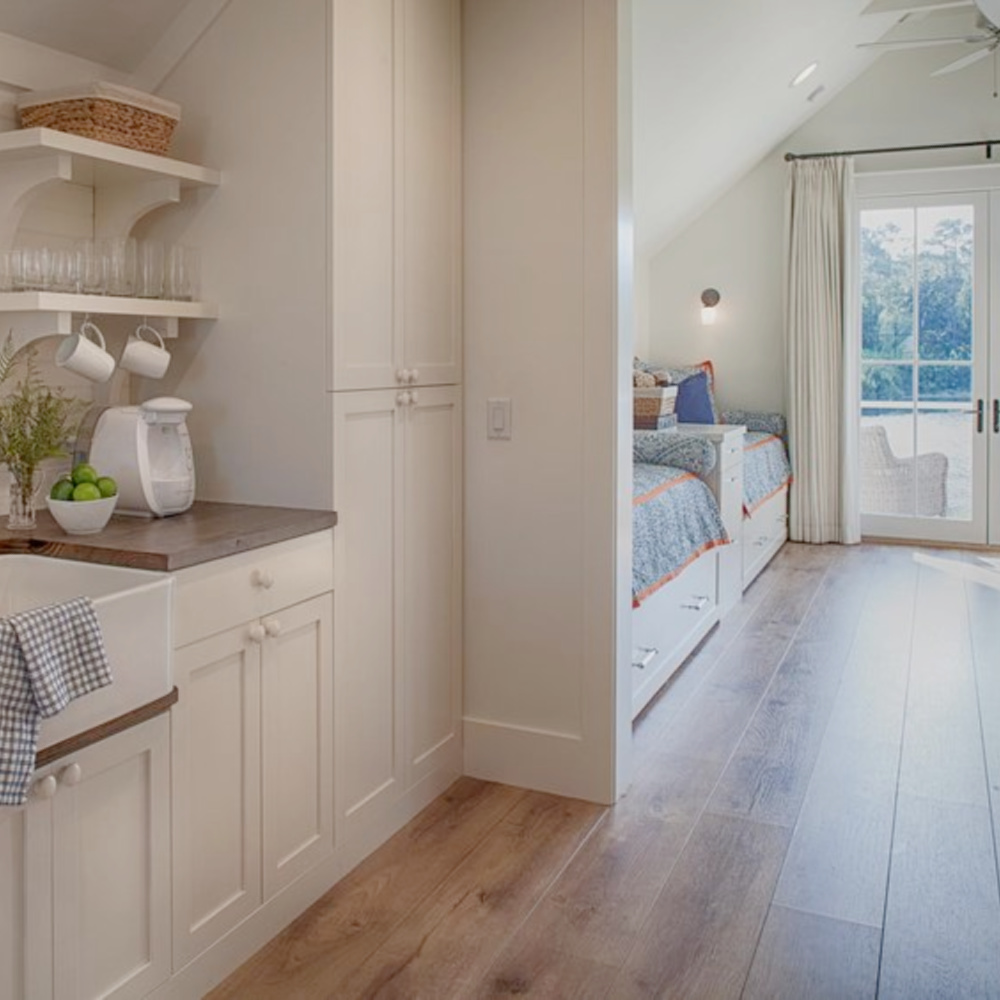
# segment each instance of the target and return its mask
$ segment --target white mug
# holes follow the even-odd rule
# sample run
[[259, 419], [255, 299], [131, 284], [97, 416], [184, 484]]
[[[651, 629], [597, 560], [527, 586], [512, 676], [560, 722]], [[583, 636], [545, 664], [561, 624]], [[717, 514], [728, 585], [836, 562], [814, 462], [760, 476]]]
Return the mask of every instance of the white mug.
[[[170, 354], [165, 348], [163, 339], [159, 332], [143, 322], [129, 338], [119, 363], [122, 368], [145, 378], [158, 379], [164, 375], [170, 362]], [[143, 338], [144, 333], [152, 335], [157, 344]]]
[[57, 366], [64, 367], [95, 382], [106, 382], [114, 371], [115, 363], [113, 357], [107, 352], [104, 338], [97, 326], [88, 320], [83, 323], [79, 333], [67, 335], [56, 352], [55, 359]]

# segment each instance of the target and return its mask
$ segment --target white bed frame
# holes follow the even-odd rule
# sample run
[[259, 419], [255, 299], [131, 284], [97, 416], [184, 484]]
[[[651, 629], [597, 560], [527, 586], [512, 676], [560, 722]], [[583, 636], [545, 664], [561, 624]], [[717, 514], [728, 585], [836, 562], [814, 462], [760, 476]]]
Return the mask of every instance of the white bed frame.
[[[717, 469], [734, 471], [736, 476], [705, 476], [722, 510], [727, 512], [726, 527], [735, 544], [721, 549], [714, 549], [700, 556], [679, 575], [645, 600], [632, 614], [632, 718], [636, 717], [676, 671], [717, 622], [737, 603], [739, 594], [747, 588], [783, 546], [788, 534], [788, 486], [784, 487], [745, 519], [738, 513], [742, 508], [742, 467], [737, 468], [724, 454], [718, 454]], [[712, 438], [722, 450], [733, 435], [721, 435], [715, 427]], [[727, 485], [739, 497], [734, 517], [732, 496], [721, 495]]]

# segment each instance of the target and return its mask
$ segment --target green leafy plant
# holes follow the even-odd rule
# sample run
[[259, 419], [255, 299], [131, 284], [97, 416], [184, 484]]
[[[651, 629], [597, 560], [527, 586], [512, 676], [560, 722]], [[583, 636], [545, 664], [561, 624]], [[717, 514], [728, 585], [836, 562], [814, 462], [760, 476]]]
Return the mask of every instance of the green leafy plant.
[[35, 349], [29, 348], [21, 352], [14, 352], [12, 335], [8, 334], [0, 353], [0, 384], [16, 376], [18, 369], [23, 366], [23, 374], [10, 393], [0, 398], [0, 460], [10, 471], [26, 509], [32, 502], [38, 465], [46, 459], [67, 456], [66, 444], [85, 404], [79, 400], [65, 396], [61, 390], [54, 391], [45, 384], [38, 372]]

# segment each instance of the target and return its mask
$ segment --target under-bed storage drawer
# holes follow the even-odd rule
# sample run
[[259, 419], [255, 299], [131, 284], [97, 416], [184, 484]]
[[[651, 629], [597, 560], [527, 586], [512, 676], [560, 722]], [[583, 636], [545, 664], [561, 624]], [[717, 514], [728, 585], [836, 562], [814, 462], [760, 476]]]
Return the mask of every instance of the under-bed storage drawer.
[[633, 627], [632, 638], [633, 716], [641, 710], [718, 619], [718, 609], [716, 597], [718, 549], [702, 554], [680, 575], [645, 600], [633, 613]]
[[787, 506], [788, 490], [787, 485], [756, 509], [752, 515], [744, 521], [743, 578], [744, 588], [757, 576], [781, 547], [787, 538]]

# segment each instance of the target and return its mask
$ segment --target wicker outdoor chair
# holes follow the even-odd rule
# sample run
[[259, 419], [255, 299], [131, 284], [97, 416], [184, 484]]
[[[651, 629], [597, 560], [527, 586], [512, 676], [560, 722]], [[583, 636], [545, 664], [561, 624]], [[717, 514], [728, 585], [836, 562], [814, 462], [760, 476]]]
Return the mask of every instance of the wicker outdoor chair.
[[[880, 425], [868, 425], [861, 427], [861, 503], [863, 512], [877, 514], [899, 514], [926, 517], [943, 517], [947, 507], [948, 457], [938, 452], [920, 454], [909, 458], [899, 458], [893, 453], [884, 427]], [[916, 494], [914, 490], [914, 475], [916, 475]]]

